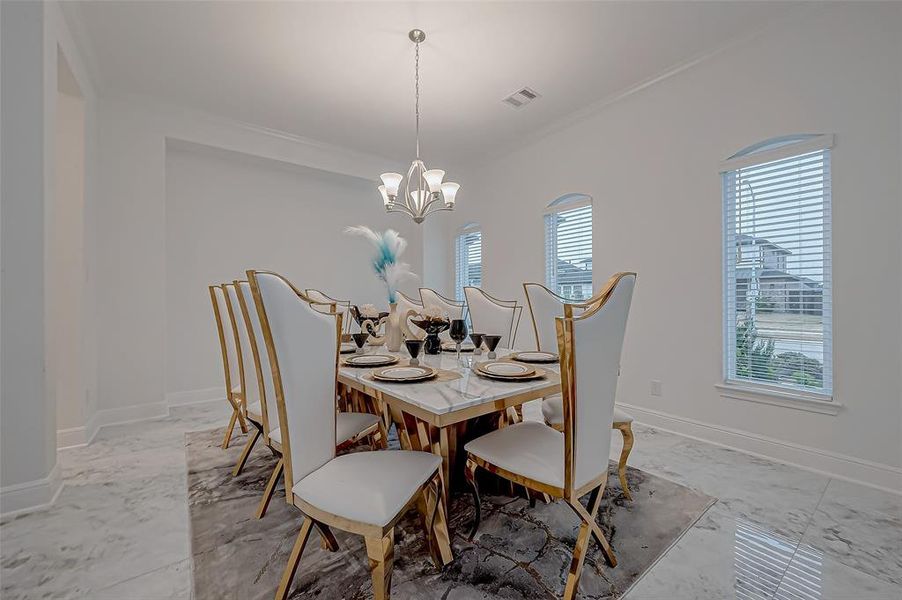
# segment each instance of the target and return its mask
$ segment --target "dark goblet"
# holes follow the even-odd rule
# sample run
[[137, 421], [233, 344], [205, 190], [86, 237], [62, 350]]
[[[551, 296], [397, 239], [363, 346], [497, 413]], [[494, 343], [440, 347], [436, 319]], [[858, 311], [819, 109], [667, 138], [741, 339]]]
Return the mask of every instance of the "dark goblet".
[[455, 319], [451, 321], [449, 336], [456, 342], [457, 359], [459, 363], [460, 355], [461, 343], [467, 338], [467, 327], [466, 322], [462, 319]]
[[474, 350], [474, 355], [482, 355], [482, 345], [484, 334], [480, 333], [470, 333], [470, 338], [475, 347]]
[[500, 335], [484, 335], [483, 339], [489, 351], [488, 356], [489, 359], [495, 359], [496, 355], [495, 350], [503, 337]]
[[364, 352], [363, 347], [370, 335], [369, 333], [365, 332], [353, 333], [352, 336], [357, 347], [356, 353], [361, 354]]
[[419, 365], [418, 356], [423, 347], [424, 341], [417, 339], [409, 339], [404, 342], [410, 357], [409, 365]]

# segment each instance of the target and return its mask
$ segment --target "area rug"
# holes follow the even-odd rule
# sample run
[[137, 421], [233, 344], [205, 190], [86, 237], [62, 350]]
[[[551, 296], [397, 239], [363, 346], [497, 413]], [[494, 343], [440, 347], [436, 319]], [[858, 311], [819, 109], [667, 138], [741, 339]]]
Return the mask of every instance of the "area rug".
[[[412, 511], [396, 528], [392, 598], [397, 599], [549, 599], [561, 597], [578, 528], [577, 516], [562, 501], [530, 507], [526, 499], [488, 495], [483, 498], [483, 520], [474, 543], [465, 539], [474, 511], [470, 494], [458, 494], [452, 499], [450, 523], [455, 561], [439, 572], [430, 561], [419, 516]], [[256, 506], [276, 459], [262, 444], [254, 450], [243, 474], [235, 479], [230, 474], [245, 438], [237, 437], [227, 451], [220, 449], [221, 430], [186, 434], [194, 598], [200, 600], [229, 598], [272, 599], [303, 518], [298, 510], [286, 504], [281, 484], [263, 520], [254, 519]], [[629, 468], [628, 477], [634, 501], [625, 500], [612, 462], [611, 477], [597, 518], [619, 561], [617, 568], [608, 568], [593, 541], [580, 582], [580, 599], [619, 598], [716, 500], [708, 496], [640, 470]], [[291, 599], [372, 599], [371, 581], [362, 537], [335, 531], [341, 549], [333, 554], [322, 549], [314, 535], [305, 550], [291, 591]]]

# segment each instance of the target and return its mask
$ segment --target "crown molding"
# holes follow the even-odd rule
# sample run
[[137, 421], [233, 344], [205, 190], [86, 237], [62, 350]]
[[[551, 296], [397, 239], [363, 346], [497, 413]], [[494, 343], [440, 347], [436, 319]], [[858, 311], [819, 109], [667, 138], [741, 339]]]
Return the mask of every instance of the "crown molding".
[[553, 121], [548, 124], [521, 136], [480, 158], [479, 162], [466, 165], [471, 168], [484, 169], [488, 165], [521, 149], [535, 144], [543, 139], [572, 127], [601, 113], [610, 106], [691, 69], [733, 49], [741, 47], [767, 34], [778, 30], [803, 18], [826, 11], [830, 7], [814, 3], [805, 3], [784, 17], [771, 21], [711, 50], [699, 54], [670, 67], [630, 87], [600, 99]]

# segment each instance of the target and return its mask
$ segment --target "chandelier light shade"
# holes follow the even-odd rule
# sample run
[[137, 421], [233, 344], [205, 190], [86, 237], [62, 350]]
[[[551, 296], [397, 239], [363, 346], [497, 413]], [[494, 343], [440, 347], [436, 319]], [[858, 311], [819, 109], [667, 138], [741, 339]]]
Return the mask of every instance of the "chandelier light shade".
[[428, 169], [420, 157], [419, 144], [419, 44], [425, 40], [426, 35], [422, 30], [414, 29], [409, 32], [408, 36], [415, 44], [415, 108], [416, 130], [416, 157], [411, 164], [406, 177], [397, 173], [382, 173], [381, 178], [382, 183], [378, 189], [387, 212], [400, 212], [408, 214], [416, 223], [422, 223], [430, 213], [445, 210], [453, 210], [460, 184], [444, 181], [445, 171], [440, 169]]

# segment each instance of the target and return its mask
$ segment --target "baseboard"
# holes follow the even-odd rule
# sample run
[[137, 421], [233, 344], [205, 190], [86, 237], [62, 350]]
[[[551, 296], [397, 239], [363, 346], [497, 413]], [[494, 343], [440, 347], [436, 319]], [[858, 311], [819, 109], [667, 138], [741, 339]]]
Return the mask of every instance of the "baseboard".
[[99, 410], [94, 417], [97, 432], [104, 427], [126, 424], [145, 420], [168, 417], [169, 413], [167, 402], [162, 401], [160, 402], [148, 403], [123, 407]]
[[220, 400], [225, 401], [223, 389], [220, 385], [219, 387], [204, 388], [193, 390], [174, 392], [170, 392], [166, 394], [166, 402], [169, 407], [183, 406]]
[[167, 394], [166, 401], [99, 410], [92, 416], [84, 426], [57, 430], [57, 450], [63, 450], [81, 447], [89, 444], [103, 427], [126, 424], [149, 419], [163, 418], [169, 415], [169, 407], [186, 405], [222, 399], [222, 393], [220, 388], [209, 388], [203, 389]]
[[62, 429], [57, 431], [57, 449], [59, 450], [84, 446], [88, 444], [89, 438], [87, 426]]
[[46, 477], [36, 480], [7, 486], [0, 488], [0, 519], [6, 519], [22, 514], [50, 507], [56, 500], [64, 486], [58, 461]]
[[832, 477], [860, 483], [892, 493], [902, 495], [902, 468], [895, 467], [854, 457], [793, 443], [719, 425], [695, 420], [635, 405], [617, 403], [626, 409], [641, 423], [672, 433], [816, 472]]

